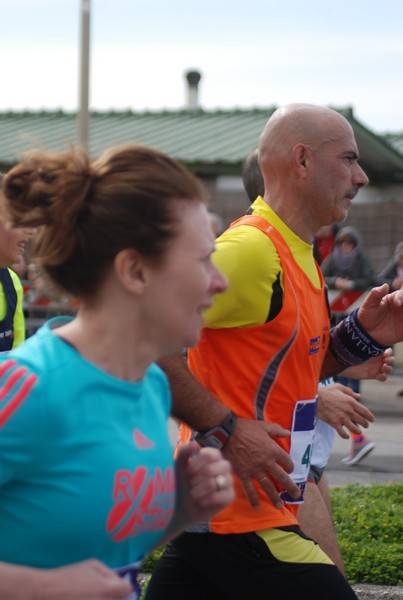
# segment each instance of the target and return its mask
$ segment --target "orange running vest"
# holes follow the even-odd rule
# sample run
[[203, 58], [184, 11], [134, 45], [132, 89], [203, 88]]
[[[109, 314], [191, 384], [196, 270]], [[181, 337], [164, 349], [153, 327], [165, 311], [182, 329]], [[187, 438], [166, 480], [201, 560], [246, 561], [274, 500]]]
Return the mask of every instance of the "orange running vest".
[[[330, 325], [323, 278], [317, 265], [321, 287], [317, 289], [295, 260], [282, 236], [264, 218], [256, 216], [244, 216], [231, 224], [231, 228], [246, 225], [256, 227], [269, 236], [275, 246], [280, 258], [283, 274], [283, 304], [279, 314], [270, 322], [253, 327], [218, 329], [204, 329], [199, 344], [188, 353], [189, 368], [202, 385], [240, 417], [277, 423], [289, 430], [294, 429], [291, 438], [275, 439], [293, 458], [295, 467], [293, 476], [303, 492], [309, 468], [316, 407], [317, 388], [322, 365], [329, 341]], [[233, 503], [214, 517], [210, 524], [210, 530], [216, 533], [240, 533], [296, 524], [297, 503], [286, 502], [282, 509], [275, 509], [262, 490], [257, 486], [260, 502], [258, 511], [251, 507], [238, 478], [234, 475], [236, 497]], [[182, 423], [178, 441], [189, 441], [192, 431]]]

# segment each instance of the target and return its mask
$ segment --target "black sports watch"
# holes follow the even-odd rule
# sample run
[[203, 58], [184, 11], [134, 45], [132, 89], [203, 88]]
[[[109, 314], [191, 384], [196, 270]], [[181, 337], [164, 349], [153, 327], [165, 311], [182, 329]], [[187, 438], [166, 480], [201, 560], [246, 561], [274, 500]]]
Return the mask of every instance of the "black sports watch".
[[222, 450], [225, 446], [236, 425], [237, 416], [230, 410], [223, 422], [204, 432], [200, 432], [195, 435], [195, 439], [202, 447], [213, 447]]

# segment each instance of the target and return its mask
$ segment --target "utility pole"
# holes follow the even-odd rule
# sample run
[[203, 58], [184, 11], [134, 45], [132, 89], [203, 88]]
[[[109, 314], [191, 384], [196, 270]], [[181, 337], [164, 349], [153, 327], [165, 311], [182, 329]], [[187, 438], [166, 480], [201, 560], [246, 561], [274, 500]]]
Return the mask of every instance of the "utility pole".
[[88, 149], [89, 135], [89, 74], [90, 52], [90, 0], [81, 0], [81, 36], [80, 59], [80, 80], [79, 85], [80, 89], [79, 98], [79, 106], [77, 126], [78, 126], [78, 139], [80, 144], [83, 148]]

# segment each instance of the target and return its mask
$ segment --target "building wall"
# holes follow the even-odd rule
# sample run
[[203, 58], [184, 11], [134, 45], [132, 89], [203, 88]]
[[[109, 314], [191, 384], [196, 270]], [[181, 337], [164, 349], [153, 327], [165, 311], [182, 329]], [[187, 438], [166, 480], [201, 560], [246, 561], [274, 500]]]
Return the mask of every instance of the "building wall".
[[248, 198], [243, 190], [233, 190], [229, 191], [221, 190], [215, 190], [211, 195], [210, 210], [219, 214], [222, 218], [226, 228], [234, 220], [243, 215], [250, 205], [249, 199]]
[[372, 185], [371, 184], [361, 190], [354, 200], [354, 204], [384, 203], [393, 200], [403, 202], [403, 185], [398, 185], [396, 184], [383, 186], [383, 187]]

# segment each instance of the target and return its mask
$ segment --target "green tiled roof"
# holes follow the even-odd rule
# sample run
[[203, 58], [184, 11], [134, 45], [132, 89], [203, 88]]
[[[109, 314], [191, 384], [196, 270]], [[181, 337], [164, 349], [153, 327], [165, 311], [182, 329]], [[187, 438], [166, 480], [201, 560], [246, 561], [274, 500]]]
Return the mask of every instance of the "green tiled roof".
[[399, 152], [403, 154], [403, 132], [398, 132], [392, 133], [388, 132], [383, 136], [389, 144], [396, 148]]
[[[206, 111], [201, 109], [173, 111], [136, 112], [128, 111], [93, 112], [90, 117], [89, 132], [89, 152], [96, 157], [106, 148], [128, 143], [141, 143], [158, 148], [184, 162], [201, 175], [239, 174], [243, 160], [256, 145], [260, 134], [275, 107]], [[41, 147], [48, 150], [63, 151], [78, 139], [76, 114], [59, 111], [43, 112], [0, 112], [0, 164], [7, 166], [15, 162], [23, 150], [35, 147]], [[362, 163], [371, 177], [380, 180], [400, 179], [403, 175], [403, 156], [388, 140], [374, 134], [356, 120], [351, 109], [347, 107], [339, 110], [350, 122], [353, 127], [362, 158]]]
[[[207, 112], [199, 109], [192, 111], [188, 110], [152, 112], [95, 112], [91, 114], [89, 129], [89, 150], [92, 155], [97, 156], [106, 148], [122, 144], [135, 142], [153, 146], [189, 164], [240, 163], [255, 145], [262, 130], [274, 108], [264, 110], [239, 110]], [[77, 122], [75, 114], [60, 112], [0, 112], [0, 162], [6, 164], [15, 161], [22, 150], [38, 145], [47, 149], [58, 151], [65, 150], [69, 142], [77, 142]]]

